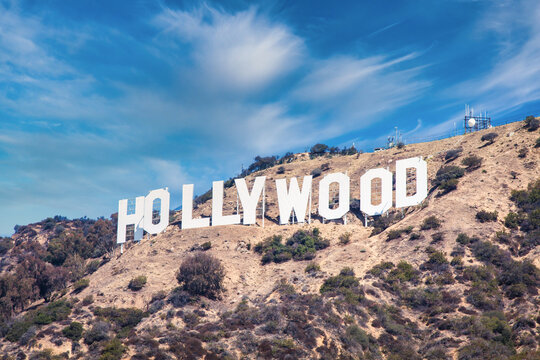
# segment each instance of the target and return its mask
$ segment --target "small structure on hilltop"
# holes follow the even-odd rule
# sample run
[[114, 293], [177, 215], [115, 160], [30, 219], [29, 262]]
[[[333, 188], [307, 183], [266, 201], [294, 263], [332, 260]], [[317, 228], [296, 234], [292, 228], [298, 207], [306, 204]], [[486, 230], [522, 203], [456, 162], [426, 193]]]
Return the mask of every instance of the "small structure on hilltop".
[[386, 149], [389, 149], [398, 146], [398, 145], [403, 143], [402, 140], [402, 136], [401, 131], [399, 131], [397, 125], [395, 128], [395, 136], [390, 136], [387, 138], [387, 142]]
[[465, 133], [468, 133], [484, 129], [492, 128], [491, 122], [491, 118], [487, 116], [487, 112], [481, 113], [478, 115], [474, 115], [474, 109], [468, 106], [470, 105], [465, 105], [464, 127]]

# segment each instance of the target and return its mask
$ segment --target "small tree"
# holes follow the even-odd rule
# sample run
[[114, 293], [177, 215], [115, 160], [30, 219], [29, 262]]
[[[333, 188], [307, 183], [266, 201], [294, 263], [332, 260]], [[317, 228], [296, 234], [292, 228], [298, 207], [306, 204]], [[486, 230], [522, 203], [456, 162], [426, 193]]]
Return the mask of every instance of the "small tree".
[[526, 117], [524, 121], [525, 125], [524, 126], [526, 129], [527, 127], [529, 131], [534, 131], [540, 128], [540, 121], [533, 116], [534, 115], [530, 115]]
[[498, 134], [493, 132], [486, 134], [481, 137], [481, 141], [486, 141], [489, 143], [487, 144], [492, 144], [494, 141], [498, 136]]
[[183, 261], [177, 274], [177, 280], [182, 285], [183, 289], [192, 295], [198, 295], [205, 296], [212, 299], [216, 299], [223, 290], [223, 281], [225, 272], [223, 267], [218, 259], [205, 253], [196, 253]]
[[531, 121], [528, 128], [529, 131], [535, 131], [539, 129], [540, 127], [540, 121], [537, 119], [535, 119]]
[[318, 143], [318, 144], [315, 145], [311, 147], [310, 152], [311, 157], [316, 157], [324, 155], [327, 151], [328, 150], [328, 146], [327, 145]]

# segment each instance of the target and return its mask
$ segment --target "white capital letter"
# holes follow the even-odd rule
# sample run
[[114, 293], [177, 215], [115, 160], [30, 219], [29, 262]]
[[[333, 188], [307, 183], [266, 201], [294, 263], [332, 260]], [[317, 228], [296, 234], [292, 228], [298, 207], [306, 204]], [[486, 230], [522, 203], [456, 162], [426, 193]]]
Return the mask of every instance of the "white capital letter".
[[209, 218], [192, 219], [193, 205], [193, 196], [194, 184], [188, 184], [183, 186], [182, 203], [182, 229], [196, 228], [205, 227], [209, 226]]
[[[396, 161], [396, 206], [397, 208], [417, 205], [427, 197], [427, 163], [420, 157], [417, 157]], [[416, 169], [416, 193], [411, 196], [407, 196], [407, 168], [412, 168]]]
[[[169, 223], [170, 199], [170, 195], [167, 189], [159, 189], [148, 192], [150, 193], [145, 197], [144, 220], [144, 230], [150, 234], [156, 234], [160, 233], [165, 230]], [[160, 220], [158, 224], [153, 224], [153, 205], [155, 199], [160, 199]]]
[[134, 240], [138, 241], [142, 240], [143, 234], [144, 205], [145, 196], [141, 196], [136, 198], [135, 203], [135, 210], [134, 214], [127, 215], [128, 200], [124, 199], [119, 201], [118, 219], [117, 225], [117, 244], [121, 244], [125, 243], [126, 239], [126, 226], [134, 224]]
[[[371, 216], [376, 215], [380, 215], [389, 210], [392, 205], [392, 173], [385, 169], [380, 168], [367, 171], [361, 178], [361, 211]], [[381, 178], [381, 203], [378, 205], [373, 205], [371, 195], [371, 181], [376, 178]]]
[[255, 178], [251, 194], [248, 191], [245, 179], [235, 179], [235, 182], [238, 194], [243, 210], [243, 224], [246, 225], [251, 224], [255, 224], [256, 220], [256, 207], [259, 201], [262, 192], [265, 185], [265, 176], [260, 176]]
[[[342, 173], [333, 173], [325, 176], [319, 183], [319, 214], [326, 219], [330, 220], [333, 219], [338, 219], [344, 216], [349, 211], [350, 205], [350, 180], [348, 176]], [[337, 182], [339, 186], [339, 206], [335, 209], [330, 209], [329, 204], [329, 188], [331, 183]]]
[[214, 181], [212, 188], [212, 226], [240, 224], [240, 215], [238, 214], [223, 216], [223, 208], [224, 186], [224, 181]]
[[277, 179], [276, 184], [280, 216], [280, 224], [287, 224], [292, 210], [296, 216], [297, 222], [302, 223], [304, 222], [309, 199], [311, 195], [312, 180], [312, 176], [304, 176], [302, 187], [302, 191], [300, 191], [297, 179], [293, 177], [290, 181], [290, 186], [288, 191], [287, 188], [287, 183], [286, 179]]

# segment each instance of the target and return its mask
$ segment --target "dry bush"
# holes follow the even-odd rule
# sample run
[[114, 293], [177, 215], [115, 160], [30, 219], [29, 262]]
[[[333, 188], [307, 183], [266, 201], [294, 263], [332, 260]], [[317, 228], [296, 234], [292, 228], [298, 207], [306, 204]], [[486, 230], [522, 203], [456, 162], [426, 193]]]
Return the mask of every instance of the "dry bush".
[[223, 281], [225, 272], [223, 267], [218, 259], [210, 255], [203, 253], [196, 253], [183, 261], [177, 274], [177, 280], [182, 285], [183, 289], [192, 295], [199, 296], [197, 295], [205, 296], [212, 299], [216, 299], [223, 290]]

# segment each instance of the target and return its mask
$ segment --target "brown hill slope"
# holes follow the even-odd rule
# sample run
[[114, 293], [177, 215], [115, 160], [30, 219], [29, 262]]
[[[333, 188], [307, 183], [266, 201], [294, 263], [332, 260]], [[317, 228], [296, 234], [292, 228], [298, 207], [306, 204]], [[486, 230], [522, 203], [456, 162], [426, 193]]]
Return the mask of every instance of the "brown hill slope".
[[[505, 216], [519, 207], [510, 198], [513, 189], [523, 190], [539, 178], [540, 149], [534, 145], [540, 133], [527, 131], [520, 122], [483, 131], [429, 143], [414, 144], [375, 153], [309, 159], [307, 155], [297, 156], [297, 161], [249, 175], [248, 179], [261, 175], [267, 176], [267, 216], [264, 226], [230, 226], [183, 230], [173, 221], [164, 233], [129, 246], [122, 255], [117, 251], [108, 262], [86, 277], [90, 284], [79, 293], [67, 293], [63, 299], [88, 299], [73, 305], [68, 320], [37, 326], [35, 339], [25, 343], [3, 340], [0, 348], [5, 354], [34, 353], [50, 348], [52, 352], [92, 358], [118, 353], [118, 358], [243, 358], [389, 358], [474, 359], [500, 357], [539, 358], [540, 328], [538, 285], [540, 277], [536, 268], [531, 269], [527, 260], [540, 267], [538, 233], [505, 227]], [[351, 198], [359, 198], [359, 178], [366, 170], [378, 167], [394, 168], [396, 160], [418, 156], [427, 160], [429, 181], [432, 188], [438, 170], [445, 165], [459, 165], [470, 154], [483, 158], [481, 167], [463, 175], [455, 190], [443, 195], [436, 188], [422, 205], [395, 212], [395, 220], [386, 228], [364, 227], [361, 219], [351, 212], [344, 226], [341, 221], [322, 224], [316, 213], [319, 176], [313, 180], [312, 224], [277, 225], [277, 207], [274, 180], [280, 178], [301, 177], [322, 166], [322, 173], [347, 172], [352, 179]], [[206, 252], [220, 259], [225, 269], [224, 291], [220, 300], [201, 299], [175, 308], [170, 294], [178, 285], [175, 275], [182, 261], [193, 254], [198, 245], [210, 241], [212, 246]], [[301, 230], [309, 232], [319, 228], [322, 238], [329, 240], [330, 246], [317, 251], [313, 261], [321, 267], [319, 271], [305, 272], [310, 261], [294, 261], [261, 265], [261, 255], [253, 251], [255, 245], [274, 235], [288, 239]], [[110, 328], [103, 340], [69, 342], [61, 330], [73, 320], [82, 323], [86, 335], [101, 321]], [[99, 307], [135, 308], [150, 312], [139, 322], [124, 326], [100, 312]], [[225, 207], [230, 214], [236, 207], [235, 187], [226, 190]], [[129, 280], [142, 275], [148, 280], [140, 291], [128, 289]], [[431, 215], [442, 221], [439, 229], [422, 229], [422, 222]], [[498, 213], [497, 220], [481, 222], [475, 217], [481, 210]], [[210, 216], [211, 200], [195, 209], [195, 216]], [[461, 155], [455, 160], [445, 161], [446, 151], [462, 147]], [[489, 131], [499, 135], [491, 146], [480, 140]], [[462, 236], [460, 242], [455, 241], [460, 233], [479, 238], [476, 242]], [[513, 269], [521, 280], [506, 280]], [[346, 267], [351, 268], [340, 276], [327, 281]], [[119, 341], [107, 340], [120, 332]], [[350, 234], [350, 242], [343, 241]]]

